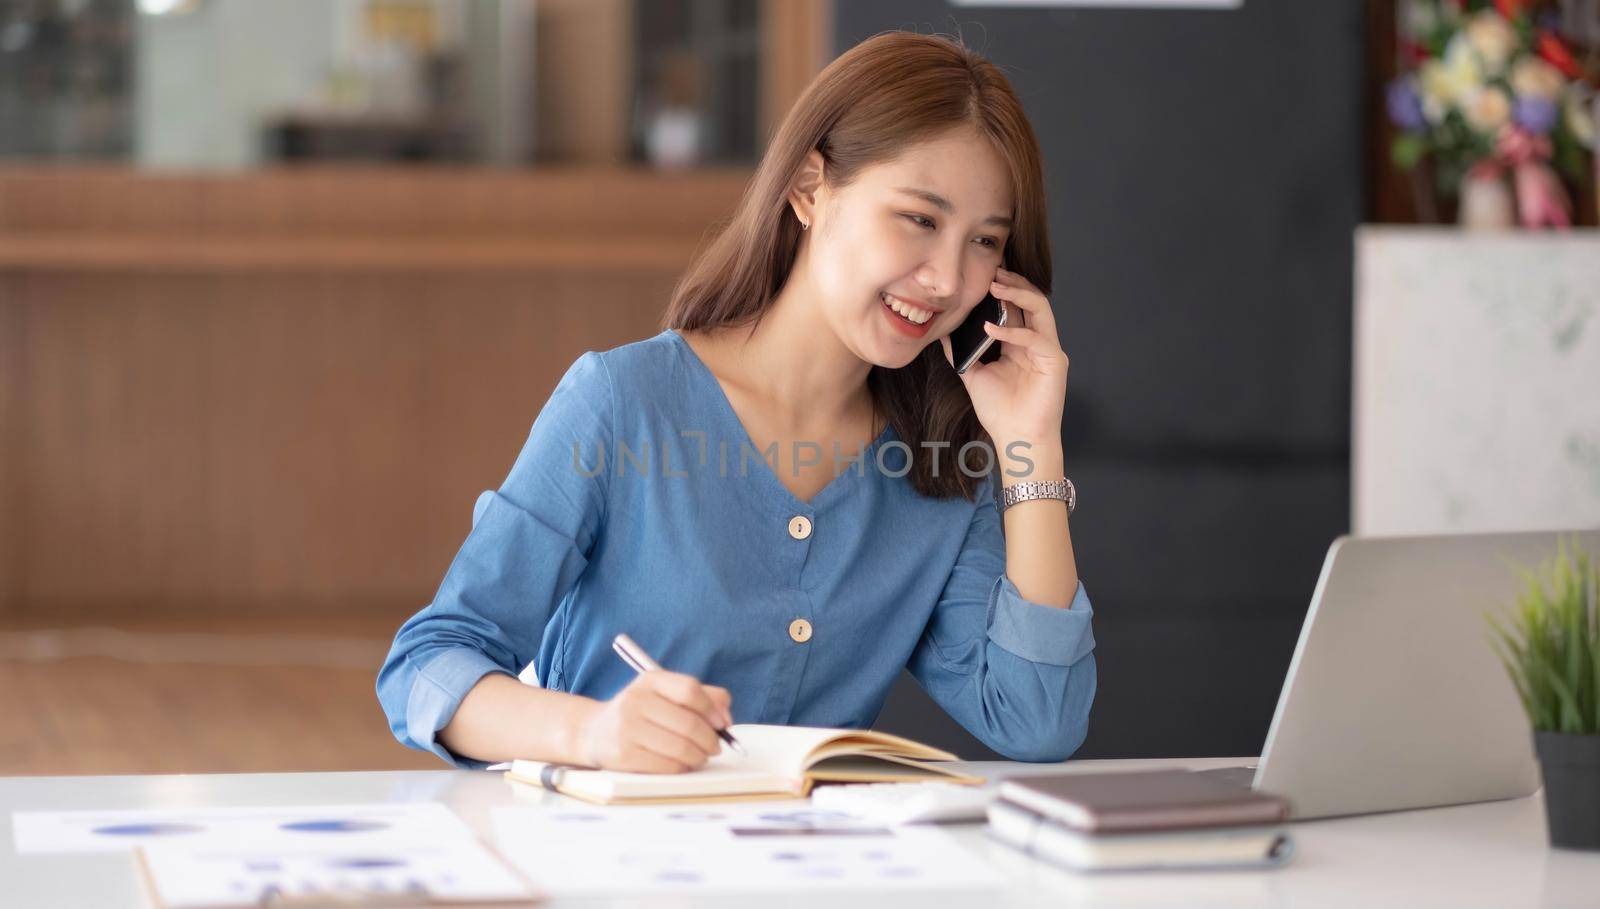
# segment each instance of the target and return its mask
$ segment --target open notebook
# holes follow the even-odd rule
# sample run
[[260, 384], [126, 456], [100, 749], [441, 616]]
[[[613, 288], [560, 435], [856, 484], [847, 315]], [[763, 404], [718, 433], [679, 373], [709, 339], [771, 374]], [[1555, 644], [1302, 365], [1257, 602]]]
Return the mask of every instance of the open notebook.
[[699, 770], [678, 774], [635, 773], [558, 767], [535, 761], [516, 760], [506, 774], [511, 780], [552, 789], [583, 800], [602, 804], [805, 797], [815, 782], [912, 782], [936, 780], [979, 785], [984, 780], [925, 762], [958, 760], [953, 754], [900, 737], [875, 731], [737, 723], [729, 729], [749, 754], [741, 755], [726, 747]]

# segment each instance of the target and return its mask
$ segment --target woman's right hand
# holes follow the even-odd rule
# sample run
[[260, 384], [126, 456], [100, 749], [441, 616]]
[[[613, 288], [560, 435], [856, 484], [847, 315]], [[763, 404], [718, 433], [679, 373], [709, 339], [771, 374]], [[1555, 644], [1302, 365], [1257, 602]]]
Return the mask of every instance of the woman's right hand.
[[731, 695], [725, 688], [703, 684], [691, 676], [660, 670], [642, 673], [612, 699], [600, 703], [582, 727], [581, 748], [590, 765], [612, 770], [659, 773], [674, 773], [697, 769], [720, 750], [722, 744], [715, 731], [732, 724]]

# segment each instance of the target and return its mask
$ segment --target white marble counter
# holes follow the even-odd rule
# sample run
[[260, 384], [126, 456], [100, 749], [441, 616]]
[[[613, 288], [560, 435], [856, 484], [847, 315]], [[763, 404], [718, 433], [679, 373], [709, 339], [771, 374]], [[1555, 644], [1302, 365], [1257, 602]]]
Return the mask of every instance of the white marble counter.
[[1359, 535], [1600, 527], [1600, 231], [1542, 232], [1464, 232], [1451, 228], [1364, 226], [1356, 232], [1352, 453], [1352, 528]]

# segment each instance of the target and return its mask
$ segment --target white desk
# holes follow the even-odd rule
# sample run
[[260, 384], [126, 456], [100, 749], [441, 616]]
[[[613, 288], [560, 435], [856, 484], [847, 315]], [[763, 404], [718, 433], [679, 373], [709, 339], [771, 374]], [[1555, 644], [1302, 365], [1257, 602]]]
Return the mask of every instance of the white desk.
[[[1489, 906], [1600, 906], [1600, 855], [1548, 849], [1541, 796], [1512, 801], [1295, 824], [1297, 855], [1287, 868], [1262, 872], [1078, 876], [1042, 865], [984, 838], [981, 823], [952, 827], [958, 838], [1004, 872], [1015, 883], [989, 909], [1003, 905], [1152, 907]], [[436, 800], [444, 803], [491, 840], [490, 808], [519, 798], [499, 774], [447, 771], [98, 777], [0, 778], [0, 817], [5, 837], [0, 852], [0, 904], [10, 909], [145, 907], [146, 903], [128, 855], [16, 855], [11, 840], [11, 811], [301, 804]], [[894, 900], [827, 897], [828, 907], [914, 905], [919, 908], [968, 905], [972, 897], [941, 899], [922, 894]], [[1238, 760], [1080, 761], [1064, 765], [1067, 770], [1083, 771], [1167, 765], [1205, 767], [1239, 764]], [[996, 775], [1054, 771], [1059, 766], [998, 763], [962, 764], [979, 774]], [[760, 897], [761, 907], [815, 905], [815, 896]], [[682, 898], [667, 901], [636, 899], [551, 905], [686, 905]], [[693, 905], [751, 906], [752, 897], [718, 901], [694, 899]], [[522, 798], [561, 798], [529, 790]]]

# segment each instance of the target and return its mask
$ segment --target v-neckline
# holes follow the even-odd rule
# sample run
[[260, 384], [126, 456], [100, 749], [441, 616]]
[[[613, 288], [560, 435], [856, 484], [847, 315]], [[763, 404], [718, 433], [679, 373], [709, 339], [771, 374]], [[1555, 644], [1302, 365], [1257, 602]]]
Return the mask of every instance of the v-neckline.
[[[677, 329], [667, 329], [667, 333], [673, 337], [691, 363], [711, 385], [721, 410], [737, 430], [743, 444], [747, 444], [752, 451], [762, 452], [748, 431], [715, 374]], [[765, 457], [756, 458], [758, 465], [755, 469], [776, 492], [787, 499], [788, 503], [801, 510], [815, 511], [856, 469], [849, 467], [832, 477], [810, 500], [802, 499], [786, 486]], [[876, 451], [892, 433], [892, 424], [886, 423], [884, 430], [860, 453], [863, 463], [862, 472], [875, 468]], [[866, 463], [867, 459], [873, 459], [872, 466]]]

